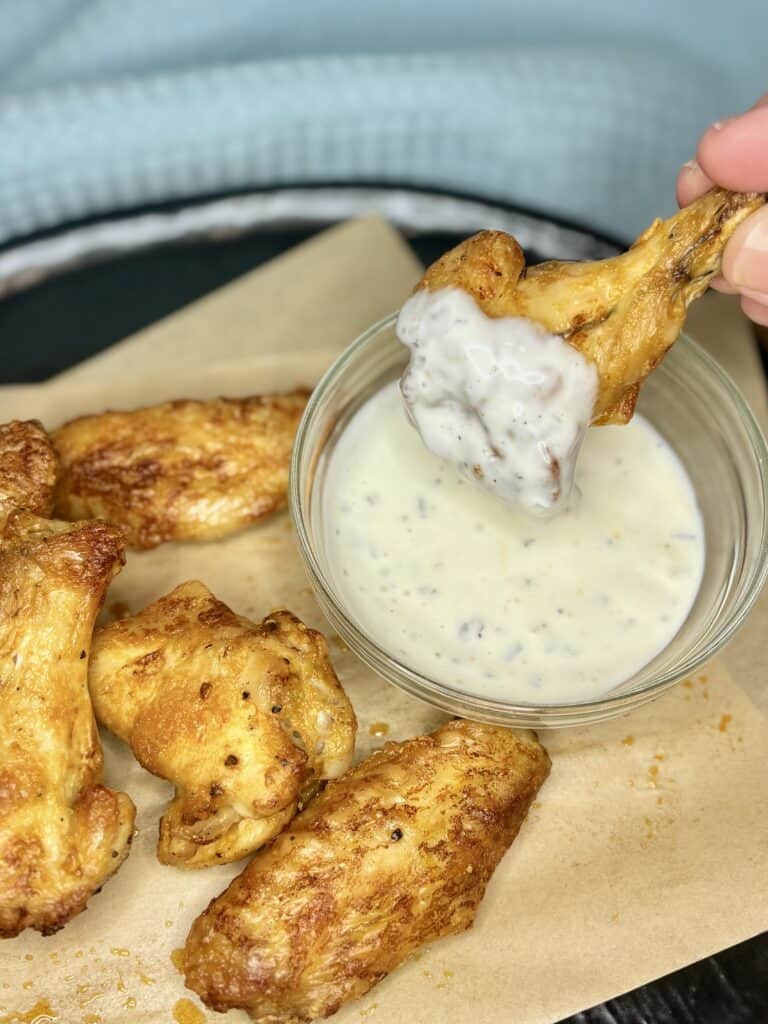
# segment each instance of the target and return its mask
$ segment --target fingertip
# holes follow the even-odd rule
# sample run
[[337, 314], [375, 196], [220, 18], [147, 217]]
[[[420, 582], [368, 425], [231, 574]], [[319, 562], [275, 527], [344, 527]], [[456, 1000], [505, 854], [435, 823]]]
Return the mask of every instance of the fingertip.
[[713, 124], [702, 136], [697, 149], [696, 158], [704, 174], [721, 186], [737, 191], [766, 191], [768, 187], [768, 105], [760, 105], [737, 117]]
[[[727, 146], [723, 141], [724, 122], [714, 122], [700, 137], [696, 152], [696, 162], [701, 167], [707, 167], [710, 172], [719, 170], [722, 163], [722, 156], [727, 150]], [[716, 175], [712, 180], [719, 180]]]
[[738, 225], [728, 242], [723, 253], [721, 272], [726, 281], [743, 293], [756, 292], [759, 299], [761, 292], [768, 296], [768, 206], [763, 205]]
[[692, 160], [684, 164], [679, 173], [676, 186], [676, 194], [678, 205], [684, 207], [714, 186], [713, 182], [702, 170], [696, 160]]

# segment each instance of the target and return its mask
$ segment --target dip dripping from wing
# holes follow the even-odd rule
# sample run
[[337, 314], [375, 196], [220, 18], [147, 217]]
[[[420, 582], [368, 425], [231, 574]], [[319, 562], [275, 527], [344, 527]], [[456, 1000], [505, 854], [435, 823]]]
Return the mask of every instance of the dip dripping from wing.
[[519, 506], [536, 515], [547, 514], [567, 504], [572, 490], [576, 455], [591, 418], [597, 389], [597, 370], [585, 357], [563, 339], [526, 317], [488, 317], [470, 293], [454, 286], [436, 290], [420, 289], [405, 303], [398, 320], [398, 337], [411, 351], [411, 359], [401, 381], [401, 391], [409, 417], [429, 451], [452, 464], [462, 474], [511, 506]]

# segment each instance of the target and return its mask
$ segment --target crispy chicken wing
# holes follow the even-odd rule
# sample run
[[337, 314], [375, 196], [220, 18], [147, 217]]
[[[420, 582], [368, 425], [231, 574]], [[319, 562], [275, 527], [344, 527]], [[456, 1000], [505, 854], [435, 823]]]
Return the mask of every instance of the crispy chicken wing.
[[54, 488], [58, 466], [58, 461], [51, 441], [42, 425], [36, 420], [24, 421], [12, 421], [0, 425], [0, 531], [10, 511], [16, 508], [22, 508], [43, 516], [49, 516], [53, 509]]
[[236, 860], [257, 849], [281, 830], [320, 781], [342, 774], [352, 762], [356, 725], [352, 707], [333, 670], [324, 638], [286, 611], [274, 612], [257, 625], [231, 611], [200, 582], [187, 582], [131, 618], [120, 620], [96, 632], [89, 683], [98, 719], [130, 745], [144, 768], [176, 784], [176, 796], [161, 820], [158, 857], [164, 863], [193, 868]]
[[715, 188], [665, 222], [657, 219], [624, 254], [597, 262], [548, 262], [526, 269], [523, 252], [514, 238], [500, 231], [484, 231], [463, 242], [430, 266], [418, 287], [433, 290], [454, 286], [471, 294], [484, 312], [491, 317], [525, 317], [540, 324], [550, 333], [561, 336], [598, 368], [599, 387], [593, 415], [596, 424], [625, 423], [631, 418], [643, 380], [661, 360], [682, 330], [688, 305], [705, 292], [713, 276], [719, 271], [724, 246], [740, 222], [766, 201], [759, 193], [739, 194]]
[[331, 1015], [346, 1001], [360, 997], [424, 943], [469, 928], [496, 865], [515, 838], [530, 805], [549, 770], [549, 757], [532, 735], [465, 721], [453, 721], [427, 736], [385, 746], [324, 790], [270, 847], [262, 851], [194, 923], [186, 943], [185, 982], [213, 1009], [243, 1008], [264, 1024], [296, 1024]]
[[127, 412], [109, 412], [77, 418], [54, 431], [53, 438], [63, 468], [56, 492], [56, 513], [67, 519], [100, 517], [125, 527], [130, 547], [150, 548], [169, 540], [210, 540], [232, 533], [285, 506], [289, 463], [295, 433], [308, 396], [304, 390], [291, 394], [205, 401], [180, 400]]
[[98, 521], [70, 524], [40, 519], [25, 512], [11, 512], [0, 542], [0, 746], [3, 752], [0, 767], [0, 937], [13, 937], [28, 926], [47, 934], [55, 931], [86, 907], [87, 901], [117, 869], [129, 851], [135, 808], [127, 796], [102, 786], [102, 753], [87, 689], [87, 671], [94, 621], [110, 579], [122, 564], [123, 540], [119, 529]]

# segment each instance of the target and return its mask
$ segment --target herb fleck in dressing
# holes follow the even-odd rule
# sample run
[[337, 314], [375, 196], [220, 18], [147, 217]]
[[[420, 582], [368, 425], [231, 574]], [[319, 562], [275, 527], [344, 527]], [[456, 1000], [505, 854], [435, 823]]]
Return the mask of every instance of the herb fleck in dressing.
[[472, 694], [519, 702], [552, 703], [600, 696], [635, 673], [668, 644], [687, 616], [700, 585], [704, 558], [703, 528], [693, 489], [675, 453], [640, 415], [628, 425], [589, 430], [579, 460], [579, 498], [556, 518], [536, 519], [509, 507], [466, 480], [454, 465], [438, 458], [418, 442], [404, 414], [397, 381], [372, 396], [347, 425], [330, 458], [322, 492], [325, 544], [335, 587], [348, 613], [375, 642], [408, 666], [440, 682]]

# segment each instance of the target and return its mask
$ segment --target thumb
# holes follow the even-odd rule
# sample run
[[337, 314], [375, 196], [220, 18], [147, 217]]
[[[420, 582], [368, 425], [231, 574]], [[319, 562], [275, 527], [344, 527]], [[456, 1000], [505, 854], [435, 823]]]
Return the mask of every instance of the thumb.
[[764, 206], [740, 224], [728, 242], [724, 254], [722, 266], [722, 273], [728, 283], [744, 295], [768, 306], [768, 206]]
[[697, 161], [705, 176], [717, 184], [735, 191], [747, 191], [768, 192], [768, 93], [750, 110], [738, 116], [712, 125], [701, 138], [697, 152]]

